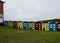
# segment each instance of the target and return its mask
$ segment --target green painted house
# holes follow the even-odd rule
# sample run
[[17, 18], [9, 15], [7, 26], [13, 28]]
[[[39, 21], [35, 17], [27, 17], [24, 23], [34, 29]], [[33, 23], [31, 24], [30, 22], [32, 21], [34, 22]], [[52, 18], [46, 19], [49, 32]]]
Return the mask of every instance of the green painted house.
[[35, 29], [35, 22], [29, 22], [29, 29]]
[[9, 25], [7, 26], [12, 27], [12, 21], [8, 21], [8, 22]]

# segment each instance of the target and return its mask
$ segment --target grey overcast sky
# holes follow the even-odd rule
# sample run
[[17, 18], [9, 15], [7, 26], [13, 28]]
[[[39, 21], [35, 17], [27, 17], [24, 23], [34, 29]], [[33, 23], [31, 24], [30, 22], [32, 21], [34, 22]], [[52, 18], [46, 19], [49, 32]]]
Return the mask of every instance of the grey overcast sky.
[[6, 2], [4, 5], [4, 19], [7, 20], [12, 20], [15, 21], [13, 20], [26, 21], [37, 21], [51, 19], [56, 18], [60, 18], [60, 0], [2, 0]]

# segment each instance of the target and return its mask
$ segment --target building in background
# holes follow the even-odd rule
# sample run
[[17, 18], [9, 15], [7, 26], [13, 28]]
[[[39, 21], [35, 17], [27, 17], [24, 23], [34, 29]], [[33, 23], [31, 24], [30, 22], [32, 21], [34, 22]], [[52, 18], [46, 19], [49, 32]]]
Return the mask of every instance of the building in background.
[[4, 21], [4, 4], [5, 2], [0, 0], [0, 26], [2, 26]]

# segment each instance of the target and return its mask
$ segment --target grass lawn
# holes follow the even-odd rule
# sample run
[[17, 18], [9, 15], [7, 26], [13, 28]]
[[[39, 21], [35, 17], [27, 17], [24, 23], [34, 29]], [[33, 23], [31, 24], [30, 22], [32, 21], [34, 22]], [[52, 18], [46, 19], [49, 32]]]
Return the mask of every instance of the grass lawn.
[[34, 30], [30, 30], [18, 29], [8, 27], [4, 27], [0, 26], [0, 43], [60, 43], [60, 32], [56, 32], [46, 31]]

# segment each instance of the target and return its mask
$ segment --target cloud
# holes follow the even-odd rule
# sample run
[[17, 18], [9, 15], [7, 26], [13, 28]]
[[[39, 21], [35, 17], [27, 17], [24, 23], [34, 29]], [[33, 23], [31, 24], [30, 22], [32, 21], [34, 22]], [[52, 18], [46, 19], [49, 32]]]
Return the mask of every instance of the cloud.
[[60, 18], [60, 0], [2, 0], [6, 2], [5, 5], [4, 10], [5, 16], [5, 20], [23, 20], [21, 21], [27, 20], [25, 21], [29, 20], [28, 21], [32, 20], [30, 21], [34, 20], [32, 21], [41, 20], [55, 18]]

